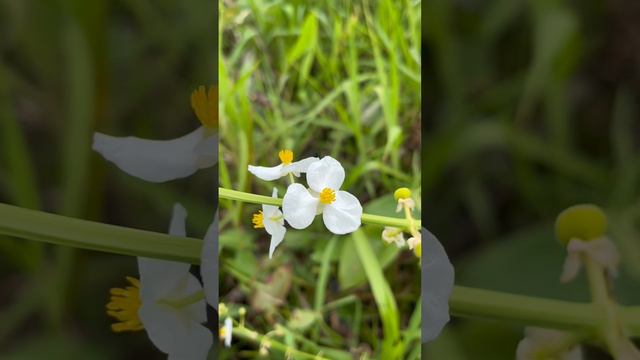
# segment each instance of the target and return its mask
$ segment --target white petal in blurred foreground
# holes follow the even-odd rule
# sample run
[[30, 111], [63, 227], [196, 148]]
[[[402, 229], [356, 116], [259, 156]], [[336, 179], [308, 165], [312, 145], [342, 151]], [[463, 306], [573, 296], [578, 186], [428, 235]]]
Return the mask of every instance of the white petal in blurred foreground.
[[422, 338], [422, 342], [429, 342], [437, 338], [450, 319], [448, 302], [454, 285], [454, 268], [450, 262], [445, 250], [436, 237], [423, 227], [422, 229], [423, 247], [422, 254], [423, 267], [422, 270], [422, 293], [423, 297], [422, 314], [423, 327]]
[[217, 121], [217, 88], [211, 87], [207, 93], [203, 85], [191, 94], [191, 105], [202, 126], [187, 135], [171, 140], [152, 140], [133, 137], [116, 137], [96, 132], [94, 136], [92, 148], [106, 159], [112, 162], [123, 171], [132, 176], [151, 182], [164, 182], [190, 176], [199, 169], [211, 167], [217, 162], [218, 156]]
[[207, 131], [204, 127], [200, 127], [196, 130], [180, 138], [166, 141], [144, 139], [133, 137], [115, 137], [99, 133], [94, 133], [93, 149], [128, 174], [152, 182], [164, 182], [189, 176], [199, 169], [213, 166], [217, 160], [217, 139], [215, 135], [207, 135]]
[[525, 328], [525, 338], [519, 342], [516, 352], [516, 360], [536, 360], [543, 359], [572, 360], [583, 360], [581, 347], [577, 345], [573, 334], [555, 330], [531, 327]]
[[218, 309], [218, 247], [217, 243], [218, 235], [218, 214], [216, 214], [213, 221], [208, 229], [203, 241], [203, 246], [201, 254], [201, 263], [200, 267], [201, 275], [204, 287], [205, 296], [207, 301], [214, 309]]

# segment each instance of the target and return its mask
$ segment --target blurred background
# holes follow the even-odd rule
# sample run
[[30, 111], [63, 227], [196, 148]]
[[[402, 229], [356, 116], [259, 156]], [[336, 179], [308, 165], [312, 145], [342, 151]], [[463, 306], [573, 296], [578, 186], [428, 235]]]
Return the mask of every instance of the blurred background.
[[[353, 1], [334, 0], [321, 2], [228, 0], [221, 7], [220, 114], [220, 186], [270, 196], [275, 185], [281, 198], [289, 182], [287, 178], [271, 182], [263, 181], [248, 173], [246, 165], [277, 166], [279, 149], [293, 149], [294, 161], [311, 156], [331, 156], [340, 161], [347, 174], [342, 188], [358, 197], [367, 213], [399, 217], [395, 212], [394, 190], [399, 187], [410, 187], [418, 204], [421, 196], [420, 155], [420, 65], [420, 1], [403, 0]], [[382, 243], [380, 226], [363, 225], [369, 254], [358, 249], [352, 236], [332, 236], [318, 216], [310, 228], [303, 230], [290, 229], [270, 261], [268, 255], [270, 237], [263, 229], [252, 229], [252, 214], [261, 210], [261, 206], [221, 200], [220, 241], [220, 297], [237, 320], [240, 307], [247, 308], [246, 325], [261, 334], [270, 334], [272, 340], [314, 355], [319, 353], [331, 359], [384, 358], [420, 359], [420, 322], [419, 317], [420, 275], [419, 260], [411, 251]], [[222, 359], [251, 359], [259, 357], [260, 343], [234, 337], [232, 347], [221, 354]], [[363, 262], [385, 275], [376, 278], [366, 277]], [[376, 290], [386, 295], [387, 304], [377, 304], [373, 295]], [[283, 360], [284, 352], [271, 349], [266, 358]], [[400, 352], [391, 357], [385, 348], [400, 347]], [[306, 184], [304, 174], [297, 182]], [[396, 330], [382, 332], [387, 326]]]
[[[92, 132], [99, 131], [113, 135], [168, 139], [183, 135], [200, 125], [191, 110], [189, 95], [197, 86], [213, 84], [216, 74], [216, 4], [208, 0], [197, 0], [185, 2], [159, 0], [85, 1], [73, 0], [36, 1], [4, 0], [0, 2], [0, 202], [86, 219], [166, 233], [173, 203], [180, 200], [189, 211], [188, 228], [190, 236], [203, 237], [215, 207], [215, 169], [202, 171], [189, 178], [165, 184], [149, 184], [126, 175], [91, 151]], [[111, 320], [104, 311], [110, 288], [124, 286], [126, 275], [138, 276], [136, 258], [43, 245], [17, 239], [0, 238], [0, 359], [163, 359], [167, 357], [155, 349], [144, 332], [115, 334], [110, 331]]]
[[[424, 4], [423, 43], [425, 85], [422, 166], [425, 223], [443, 243], [455, 265], [458, 284], [522, 294], [588, 302], [589, 295], [584, 274], [569, 285], [560, 285], [559, 277], [566, 252], [554, 239], [553, 223], [558, 213], [572, 204], [591, 202], [602, 206], [609, 216], [611, 237], [622, 254], [621, 274], [615, 284], [615, 293], [621, 304], [640, 305], [640, 177], [640, 124], [638, 104], [640, 84], [640, 2], [618, 0], [607, 1], [511, 0], [463, 1], [431, 0]], [[455, 319], [442, 336], [427, 348], [428, 359], [513, 359], [517, 344], [523, 335], [523, 326], [488, 321]], [[587, 359], [608, 359], [607, 355], [594, 348], [588, 348]]]

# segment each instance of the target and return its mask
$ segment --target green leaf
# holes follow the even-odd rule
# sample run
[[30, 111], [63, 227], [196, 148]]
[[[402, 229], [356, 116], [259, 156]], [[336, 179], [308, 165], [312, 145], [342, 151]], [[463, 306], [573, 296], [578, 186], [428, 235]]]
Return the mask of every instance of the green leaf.
[[287, 65], [289, 66], [305, 54], [312, 51], [316, 48], [318, 34], [318, 24], [316, 16], [314, 13], [310, 13], [307, 17], [301, 29], [300, 36], [294, 45], [287, 54]]

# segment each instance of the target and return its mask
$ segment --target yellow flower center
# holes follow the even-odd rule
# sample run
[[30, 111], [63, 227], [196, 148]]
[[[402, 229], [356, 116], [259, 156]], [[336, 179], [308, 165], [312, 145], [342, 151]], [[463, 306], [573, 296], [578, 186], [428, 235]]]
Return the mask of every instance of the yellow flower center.
[[263, 211], [261, 210], [257, 213], [253, 214], [252, 223], [254, 224], [253, 227], [257, 229], [258, 228], [264, 228], [264, 220]]
[[411, 197], [411, 190], [405, 187], [401, 187], [403, 188], [398, 188], [394, 193], [394, 197], [396, 200], [403, 199], [407, 199]]
[[199, 86], [198, 89], [194, 90], [191, 95], [191, 105], [198, 119], [199, 119], [203, 126], [210, 130], [217, 130], [218, 124], [218, 88], [213, 86], [209, 87], [209, 91], [207, 93], [205, 86]]
[[293, 159], [293, 153], [291, 150], [285, 149], [284, 150], [280, 150], [279, 154], [278, 154], [281, 161], [284, 165], [288, 165], [292, 163]]
[[111, 325], [112, 331], [116, 332], [133, 331], [139, 331], [145, 329], [138, 315], [138, 311], [141, 305], [139, 292], [140, 287], [140, 283], [138, 279], [131, 277], [125, 277], [131, 285], [125, 288], [113, 288], [110, 290], [111, 296], [110, 301], [106, 306], [108, 315], [119, 321]]
[[219, 330], [219, 337], [222, 341], [223, 340], [227, 337], [226, 336], [227, 331], [225, 327], [220, 327]]
[[324, 188], [321, 192], [319, 196], [320, 200], [321, 203], [327, 205], [332, 203], [335, 201], [336, 197], [335, 191], [329, 188]]

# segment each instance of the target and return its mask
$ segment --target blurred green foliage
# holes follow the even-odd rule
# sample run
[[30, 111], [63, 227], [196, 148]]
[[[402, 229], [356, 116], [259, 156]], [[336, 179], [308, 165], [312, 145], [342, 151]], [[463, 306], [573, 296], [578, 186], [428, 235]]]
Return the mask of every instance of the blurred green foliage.
[[[205, 0], [184, 2], [135, 0], [86, 2], [77, 0], [29, 1], [8, 0], [0, 2], [0, 201], [25, 207], [134, 227], [166, 232], [172, 203], [180, 201], [188, 208], [195, 234], [203, 234], [213, 214], [215, 189], [211, 187], [213, 172], [203, 172], [192, 178], [165, 184], [153, 185], [126, 176], [91, 151], [92, 132], [96, 130], [120, 136], [131, 135], [150, 138], [175, 138], [195, 128], [199, 123], [190, 110], [189, 93], [199, 85], [212, 83], [216, 74], [215, 4]], [[0, 246], [0, 359], [109, 359], [166, 358], [150, 342], [144, 333], [116, 335], [110, 332], [110, 320], [103, 311], [110, 288], [122, 285], [125, 275], [138, 275], [135, 258], [44, 246], [21, 240], [1, 238]]]
[[[622, 304], [640, 304], [640, 211], [640, 125], [638, 109], [640, 74], [637, 66], [639, 46], [636, 35], [640, 29], [640, 6], [634, 1], [617, 1], [503, 0], [459, 2], [435, 0], [424, 3], [425, 19], [423, 24], [426, 95], [423, 101], [428, 114], [423, 126], [424, 151], [422, 155], [426, 224], [443, 242], [456, 266], [457, 284], [553, 298], [588, 301], [589, 295], [583, 275], [567, 286], [558, 283], [565, 252], [555, 239], [553, 226], [556, 216], [567, 207], [580, 203], [593, 203], [603, 207], [609, 219], [609, 234], [622, 253], [621, 274], [615, 285], [616, 295]], [[517, 343], [524, 336], [521, 327], [487, 321], [456, 319], [436, 342], [427, 346], [426, 357], [437, 359], [513, 359]], [[589, 358], [606, 358], [590, 347]]]
[[[323, 2], [238, 0], [221, 2], [220, 121], [220, 186], [269, 196], [276, 185], [282, 197], [289, 180], [265, 182], [248, 173], [247, 165], [274, 166], [278, 164], [278, 149], [293, 149], [295, 161], [310, 156], [332, 156], [341, 162], [347, 173], [343, 189], [355, 194], [362, 202], [365, 212], [400, 217], [395, 211], [394, 189], [404, 186], [412, 188], [419, 203], [421, 186], [420, 167], [420, 31], [421, 17], [419, 1], [327, 1]], [[333, 236], [318, 217], [312, 226], [302, 232], [290, 228], [271, 261], [267, 257], [269, 238], [264, 230], [251, 228], [251, 214], [260, 210], [259, 206], [223, 201], [221, 205], [221, 298], [235, 313], [242, 304], [248, 308], [247, 325], [264, 334], [284, 325], [286, 336], [273, 339], [313, 354], [320, 352], [331, 359], [372, 358], [399, 358], [416, 359], [420, 357], [419, 303], [420, 285], [418, 260], [413, 254], [381, 242], [381, 227], [368, 225], [351, 236]], [[255, 358], [260, 346], [239, 340], [222, 358]], [[266, 294], [278, 294], [265, 310], [256, 299], [264, 299]], [[281, 360], [283, 353], [271, 351], [270, 358]], [[282, 269], [291, 269], [292, 278], [282, 277]], [[313, 321], [313, 325], [300, 326], [300, 322]], [[312, 321], [308, 317], [309, 312], [317, 315]]]

